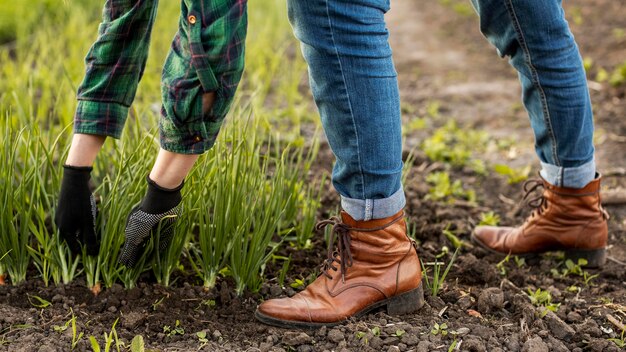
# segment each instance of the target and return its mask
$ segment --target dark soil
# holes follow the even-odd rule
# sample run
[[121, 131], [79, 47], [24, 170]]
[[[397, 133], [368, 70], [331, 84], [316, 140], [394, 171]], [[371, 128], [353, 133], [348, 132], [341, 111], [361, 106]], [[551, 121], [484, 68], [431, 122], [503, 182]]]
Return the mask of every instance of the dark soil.
[[[564, 277], [552, 275], [552, 269], [562, 270], [563, 264], [556, 254], [527, 259], [519, 266], [513, 259], [501, 266], [496, 265], [502, 259], [476, 248], [467, 247], [460, 253], [438, 297], [427, 294], [427, 304], [416, 314], [394, 317], [378, 312], [339, 327], [309, 331], [293, 331], [268, 327], [256, 322], [252, 316], [260, 300], [296, 293], [289, 283], [314, 276], [325, 252], [325, 245], [321, 235], [317, 236], [312, 249], [300, 252], [287, 247], [278, 254], [293, 256], [285, 288], [277, 283], [278, 264], [266, 270], [268, 280], [259, 293], [236, 297], [230, 279], [219, 279], [215, 289], [205, 292], [192, 278], [180, 273], [173, 288], [160, 287], [146, 277], [136, 289], [126, 290], [117, 285], [95, 296], [79, 281], [71, 285], [45, 288], [36, 278], [18, 287], [0, 286], [0, 349], [12, 351], [63, 351], [71, 349], [72, 329], [57, 331], [75, 314], [78, 332], [84, 332], [75, 349], [81, 351], [91, 349], [87, 336], [96, 336], [101, 346], [116, 321], [116, 334], [127, 347], [134, 336], [142, 335], [148, 348], [161, 351], [398, 351], [447, 351], [454, 342], [460, 351], [622, 351], [610, 338], [619, 338], [620, 331], [607, 317], [626, 321], [626, 205], [609, 205], [610, 259], [603, 270], [587, 270], [590, 275], [598, 275], [586, 285], [582, 277], [571, 275]], [[458, 121], [463, 126], [487, 130], [493, 138], [510, 137], [516, 139], [516, 152], [504, 155], [494, 152], [481, 156], [488, 162], [503, 162], [514, 166], [535, 164], [532, 135], [524, 111], [519, 106], [519, 89], [515, 75], [504, 60], [499, 59], [478, 32], [476, 18], [435, 2], [396, 0], [388, 19], [405, 104], [416, 111], [404, 115], [407, 120], [423, 114], [428, 102], [439, 101], [441, 115]], [[433, 262], [444, 246], [454, 248], [443, 233], [446, 228], [466, 242], [481, 213], [492, 210], [502, 217], [502, 224], [511, 225], [521, 222], [530, 210], [517, 206], [522, 185], [509, 185], [504, 177], [498, 175], [478, 176], [471, 171], [450, 169], [451, 178], [462, 180], [464, 187], [474, 189], [478, 197], [476, 206], [462, 202], [446, 203], [427, 200], [428, 186], [425, 181], [426, 173], [446, 168], [418, 153], [405, 186], [409, 202], [406, 210], [419, 244], [419, 253], [424, 262]], [[619, 1], [573, 0], [565, 4], [584, 56], [594, 59], [594, 69], [615, 67], [626, 58], [626, 39], [611, 34], [615, 28], [626, 29], [626, 6]], [[598, 166], [605, 173], [604, 188], [614, 190], [626, 187], [626, 119], [626, 87], [614, 88], [605, 83], [592, 82], [592, 97], [596, 110]], [[546, 313], [531, 304], [526, 292], [539, 288], [551, 292], [553, 303], [561, 303], [557, 311]], [[329, 192], [319, 218], [333, 215], [338, 206], [338, 197]], [[328, 172], [333, 156], [325, 145], [321, 150], [317, 173]], [[407, 148], [416, 145], [437, 126], [431, 126], [408, 137]], [[33, 307], [34, 295], [53, 303], [47, 308]], [[447, 324], [447, 334], [431, 332], [436, 324]], [[165, 325], [175, 330], [177, 320], [184, 333], [174, 334], [166, 332]], [[206, 332], [206, 342], [200, 342], [196, 332]]]

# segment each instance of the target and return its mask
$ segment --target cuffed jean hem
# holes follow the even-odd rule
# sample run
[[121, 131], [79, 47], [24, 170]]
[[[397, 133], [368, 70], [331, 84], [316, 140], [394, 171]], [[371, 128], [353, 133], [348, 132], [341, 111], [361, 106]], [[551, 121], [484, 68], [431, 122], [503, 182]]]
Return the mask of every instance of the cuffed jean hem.
[[544, 178], [544, 180], [553, 185], [558, 187], [571, 188], [578, 188], [576, 189], [584, 188], [587, 184], [595, 179], [596, 171], [595, 159], [592, 160], [578, 167], [567, 168], [541, 162], [542, 169], [539, 174]]
[[347, 212], [355, 221], [367, 221], [375, 219], [381, 219], [389, 217], [397, 213], [405, 207], [406, 203], [406, 199], [402, 185], [391, 197], [380, 199], [355, 199], [341, 196], [341, 203], [343, 210]]

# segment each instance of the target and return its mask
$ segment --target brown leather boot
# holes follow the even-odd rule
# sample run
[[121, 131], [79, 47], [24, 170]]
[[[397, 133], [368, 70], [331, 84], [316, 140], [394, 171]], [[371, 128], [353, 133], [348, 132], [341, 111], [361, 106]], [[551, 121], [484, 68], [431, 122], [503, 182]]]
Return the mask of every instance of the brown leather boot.
[[608, 228], [607, 223], [608, 215], [601, 205], [599, 192], [601, 176], [597, 175], [596, 179], [581, 189], [564, 188], [554, 186], [542, 179], [535, 179], [527, 181], [524, 186], [526, 200], [538, 187], [544, 187], [543, 194], [529, 200], [528, 204], [535, 209], [522, 225], [516, 228], [508, 227], [478, 226], [472, 234], [472, 240], [479, 245], [489, 251], [505, 255], [509, 254], [522, 256], [550, 251], [564, 251], [567, 258], [577, 262], [580, 257], [586, 259], [589, 267], [602, 267], [606, 260], [606, 250], [608, 235]]
[[[376, 308], [385, 306], [389, 315], [396, 315], [414, 312], [423, 305], [422, 275], [419, 261], [414, 244], [407, 235], [403, 211], [385, 219], [366, 221], [355, 221], [345, 212], [341, 213], [343, 221], [336, 217], [320, 222], [317, 226], [318, 230], [328, 225], [333, 225], [329, 247], [328, 259], [322, 264], [321, 275], [304, 290], [289, 298], [272, 299], [264, 302], [259, 306], [255, 314], [256, 318], [264, 323], [281, 327], [296, 328], [312, 328], [337, 325], [352, 317], [358, 317]], [[338, 239], [338, 251], [331, 252], [335, 235]]]

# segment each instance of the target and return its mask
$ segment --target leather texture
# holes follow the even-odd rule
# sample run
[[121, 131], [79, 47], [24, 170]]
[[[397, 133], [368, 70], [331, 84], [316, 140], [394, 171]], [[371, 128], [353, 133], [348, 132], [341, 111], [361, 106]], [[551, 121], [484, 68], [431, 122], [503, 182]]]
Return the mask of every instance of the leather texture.
[[601, 176], [597, 175], [596, 179], [581, 189], [564, 188], [553, 186], [541, 178], [540, 182], [544, 189], [542, 196], [535, 199], [540, 201], [537, 207], [520, 227], [509, 227], [479, 226], [474, 230], [472, 237], [474, 241], [488, 249], [505, 254], [527, 254], [558, 250], [593, 250], [604, 249], [607, 245], [608, 237], [607, 212], [601, 207], [600, 194]]
[[[345, 212], [341, 213], [343, 223], [349, 227], [349, 248], [352, 259], [352, 265], [346, 267], [343, 277], [339, 264], [340, 258], [338, 253], [333, 254], [336, 262], [304, 290], [289, 298], [272, 299], [264, 302], [258, 307], [258, 313], [276, 319], [286, 321], [314, 323], [329, 323], [340, 322], [365, 310], [376, 303], [418, 288], [422, 279], [420, 264], [414, 244], [407, 235], [403, 211], [385, 219], [366, 221], [355, 221]], [[375, 229], [385, 227], [376, 231], [359, 231], [359, 229], [368, 230]]]

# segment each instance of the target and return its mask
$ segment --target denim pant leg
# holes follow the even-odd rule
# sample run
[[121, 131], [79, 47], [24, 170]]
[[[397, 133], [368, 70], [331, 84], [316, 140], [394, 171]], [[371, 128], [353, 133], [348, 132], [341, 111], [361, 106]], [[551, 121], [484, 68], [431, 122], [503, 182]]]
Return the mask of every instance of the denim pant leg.
[[542, 167], [541, 175], [551, 184], [562, 187], [581, 188], [595, 178], [595, 170], [593, 138], [593, 117], [585, 73], [577, 45], [565, 19], [561, 0], [471, 0], [480, 17], [480, 27], [482, 32], [502, 57], [509, 56], [511, 65], [518, 71], [523, 90], [523, 102], [530, 116], [531, 125], [534, 131], [536, 151], [541, 161]]
[[333, 174], [333, 184], [342, 197], [342, 208], [357, 220], [379, 219], [393, 215], [404, 207], [405, 199], [401, 184], [402, 160], [400, 105], [396, 71], [393, 64], [384, 15], [389, 8], [389, 0], [358, 0], [354, 1], [334, 0], [289, 0], [289, 18], [296, 36], [300, 40], [303, 55], [308, 64], [311, 88], [320, 113], [325, 132], [336, 159]]

